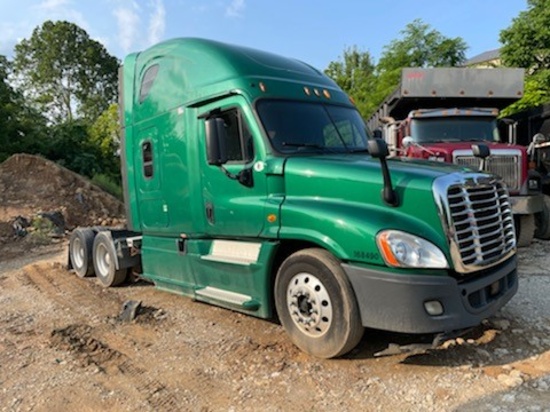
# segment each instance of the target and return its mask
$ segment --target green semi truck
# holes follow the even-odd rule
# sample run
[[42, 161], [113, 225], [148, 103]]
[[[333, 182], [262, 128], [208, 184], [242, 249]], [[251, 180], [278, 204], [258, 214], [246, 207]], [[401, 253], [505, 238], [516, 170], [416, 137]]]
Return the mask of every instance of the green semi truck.
[[497, 311], [516, 293], [518, 284], [514, 223], [506, 186], [495, 176], [455, 166], [410, 159], [386, 159], [389, 150], [382, 140], [371, 138], [365, 123], [347, 95], [327, 76], [305, 63], [256, 50], [207, 40], [190, 38], [170, 40], [126, 57], [120, 71], [121, 150], [124, 194], [127, 213], [127, 230], [99, 227], [74, 229], [69, 246], [69, 265], [81, 278], [95, 274], [105, 287], [121, 284], [131, 269], [162, 289], [262, 318], [278, 318], [296, 346], [315, 356], [327, 358], [343, 355], [358, 345], [365, 327], [408, 333], [450, 333], [474, 326]]

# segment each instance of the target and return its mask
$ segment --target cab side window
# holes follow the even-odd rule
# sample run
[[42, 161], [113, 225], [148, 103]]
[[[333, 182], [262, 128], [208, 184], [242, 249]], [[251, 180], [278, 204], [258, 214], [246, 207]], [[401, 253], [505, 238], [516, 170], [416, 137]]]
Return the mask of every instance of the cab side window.
[[153, 164], [153, 157], [152, 142], [148, 140], [148, 141], [143, 142], [141, 146], [142, 152], [143, 174], [146, 179], [149, 179], [153, 177], [153, 171], [154, 173]]
[[233, 162], [248, 162], [252, 160], [253, 156], [253, 147], [252, 136], [247, 124], [242, 115], [237, 109], [230, 109], [219, 114], [218, 117], [224, 120], [227, 136], [226, 148], [227, 148], [228, 161]]

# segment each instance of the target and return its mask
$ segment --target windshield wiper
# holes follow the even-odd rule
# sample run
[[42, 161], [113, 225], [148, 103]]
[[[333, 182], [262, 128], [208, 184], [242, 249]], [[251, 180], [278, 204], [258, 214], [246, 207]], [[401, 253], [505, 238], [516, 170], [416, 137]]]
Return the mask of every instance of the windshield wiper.
[[282, 146], [285, 147], [292, 147], [301, 148], [312, 149], [316, 149], [323, 152], [330, 153], [339, 153], [338, 151], [333, 148], [326, 146], [314, 143], [308, 142], [282, 142]]
[[325, 149], [327, 147], [315, 143], [305, 142], [282, 142], [282, 146], [295, 147], [304, 147], [321, 149]]

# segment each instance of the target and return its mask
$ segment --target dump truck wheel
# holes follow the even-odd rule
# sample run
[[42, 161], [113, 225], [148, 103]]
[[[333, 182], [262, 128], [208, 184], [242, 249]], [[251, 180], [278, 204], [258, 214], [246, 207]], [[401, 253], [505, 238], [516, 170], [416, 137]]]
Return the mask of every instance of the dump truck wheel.
[[95, 232], [88, 228], [76, 228], [71, 235], [69, 245], [69, 255], [70, 263], [77, 276], [82, 278], [94, 275], [94, 269], [92, 257], [92, 254]]
[[535, 233], [535, 238], [546, 240], [550, 239], [550, 196], [544, 194], [543, 210], [535, 215], [536, 228]]
[[96, 276], [102, 285], [106, 287], [117, 286], [125, 281], [127, 273], [127, 268], [120, 269], [116, 269], [116, 263], [117, 257], [114, 244], [109, 231], [104, 231], [97, 234], [94, 241], [93, 248], [93, 260]]
[[518, 247], [525, 247], [529, 246], [532, 242], [534, 237], [535, 229], [535, 218], [533, 214], [529, 215], [518, 215], [515, 220], [516, 224], [516, 242]]
[[356, 299], [350, 283], [339, 262], [332, 254], [322, 249], [307, 249], [295, 253], [286, 259], [280, 267], [275, 282], [275, 301], [278, 315], [281, 322], [294, 344], [307, 353], [320, 358], [330, 358], [340, 356], [352, 350], [359, 342], [364, 332]]

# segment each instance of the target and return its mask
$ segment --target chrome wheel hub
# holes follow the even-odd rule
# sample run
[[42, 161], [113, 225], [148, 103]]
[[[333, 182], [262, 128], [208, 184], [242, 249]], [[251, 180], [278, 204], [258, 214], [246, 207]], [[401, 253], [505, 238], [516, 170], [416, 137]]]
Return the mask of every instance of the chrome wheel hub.
[[310, 273], [299, 273], [293, 277], [289, 283], [287, 290], [287, 306], [292, 319], [296, 326], [304, 333], [313, 337], [319, 337], [325, 334], [330, 327], [332, 320], [332, 304], [328, 293], [322, 282]]

